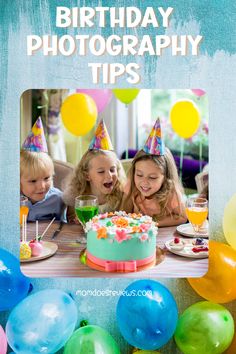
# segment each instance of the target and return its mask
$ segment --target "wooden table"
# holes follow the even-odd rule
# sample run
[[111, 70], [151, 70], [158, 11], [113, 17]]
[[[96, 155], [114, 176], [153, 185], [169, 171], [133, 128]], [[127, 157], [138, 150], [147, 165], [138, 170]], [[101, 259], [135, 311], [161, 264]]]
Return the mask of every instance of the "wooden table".
[[[59, 224], [54, 222], [42, 240], [54, 242], [59, 246], [57, 252], [49, 258], [43, 260], [25, 263], [21, 263], [22, 272], [29, 277], [73, 277], [96, 278], [156, 278], [169, 277], [167, 278], [178, 277], [182, 278], [191, 277], [199, 277], [206, 273], [208, 266], [208, 258], [202, 259], [197, 259], [181, 257], [173, 254], [167, 251], [163, 262], [150, 269], [144, 271], [132, 273], [115, 273], [101, 272], [91, 269], [87, 266], [81, 263], [79, 257], [80, 253], [87, 245], [76, 242], [79, 236], [84, 234], [81, 225], [69, 224], [64, 224], [59, 234], [52, 240], [51, 238], [56, 229], [58, 228]], [[173, 238], [176, 233], [176, 227], [166, 227], [158, 229], [157, 244], [161, 249], [165, 248], [165, 242]], [[28, 223], [27, 228], [27, 235], [28, 240], [34, 238], [35, 234], [35, 223]], [[39, 234], [42, 233], [48, 224], [47, 222], [39, 222]]]

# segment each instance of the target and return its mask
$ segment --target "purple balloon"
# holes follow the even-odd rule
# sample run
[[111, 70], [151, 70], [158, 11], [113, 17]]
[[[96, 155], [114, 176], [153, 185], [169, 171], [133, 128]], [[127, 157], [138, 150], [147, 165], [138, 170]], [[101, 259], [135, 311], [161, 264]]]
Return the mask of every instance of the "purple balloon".
[[109, 103], [112, 97], [112, 91], [108, 89], [76, 89], [77, 94], [78, 93], [81, 93], [89, 95], [95, 102], [97, 107], [98, 113], [101, 113]]

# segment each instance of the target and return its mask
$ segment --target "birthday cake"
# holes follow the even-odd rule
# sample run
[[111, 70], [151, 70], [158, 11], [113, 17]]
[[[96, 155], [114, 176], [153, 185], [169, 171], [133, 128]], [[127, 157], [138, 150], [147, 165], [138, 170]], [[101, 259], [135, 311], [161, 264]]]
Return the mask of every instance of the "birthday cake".
[[156, 259], [156, 238], [158, 229], [155, 223], [150, 216], [132, 213], [132, 215], [122, 211], [100, 214], [96, 216], [86, 224], [87, 237], [86, 262], [89, 267], [106, 272], [133, 272], [147, 268], [155, 265]]

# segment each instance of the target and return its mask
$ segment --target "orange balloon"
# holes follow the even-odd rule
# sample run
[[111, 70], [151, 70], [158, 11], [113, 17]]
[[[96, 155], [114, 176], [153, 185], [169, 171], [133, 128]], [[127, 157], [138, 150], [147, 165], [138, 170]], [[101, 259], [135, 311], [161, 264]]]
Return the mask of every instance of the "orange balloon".
[[228, 349], [223, 353], [225, 354], [235, 354], [236, 352], [236, 328], [235, 330], [235, 334], [232, 342]]
[[211, 240], [209, 242], [209, 259], [208, 272], [203, 277], [199, 278], [189, 278], [188, 281], [192, 287], [199, 295], [208, 300], [217, 303], [226, 303], [232, 301], [236, 299], [236, 250], [226, 244]]

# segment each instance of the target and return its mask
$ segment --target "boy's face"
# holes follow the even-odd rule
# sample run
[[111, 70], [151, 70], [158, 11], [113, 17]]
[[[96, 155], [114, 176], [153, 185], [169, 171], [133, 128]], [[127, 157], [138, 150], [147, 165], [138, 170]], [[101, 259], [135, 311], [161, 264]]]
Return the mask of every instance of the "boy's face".
[[106, 195], [111, 193], [114, 187], [117, 180], [117, 169], [116, 164], [114, 160], [111, 156], [102, 155], [93, 157], [89, 163], [89, 170], [88, 174], [87, 179], [90, 183], [91, 191], [94, 195], [98, 196]]
[[164, 176], [159, 168], [154, 161], [150, 160], [140, 160], [142, 161], [137, 161], [135, 165], [135, 171], [134, 180], [136, 187], [144, 197], [149, 197], [160, 190], [164, 180]]
[[29, 198], [32, 203], [35, 203], [44, 199], [51, 186], [52, 182], [52, 175], [48, 173], [45, 172], [40, 175], [42, 176], [34, 177], [26, 175], [23, 174], [20, 179], [21, 193], [22, 193], [27, 197]]

